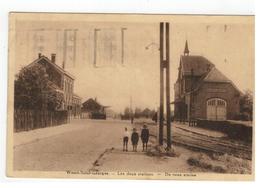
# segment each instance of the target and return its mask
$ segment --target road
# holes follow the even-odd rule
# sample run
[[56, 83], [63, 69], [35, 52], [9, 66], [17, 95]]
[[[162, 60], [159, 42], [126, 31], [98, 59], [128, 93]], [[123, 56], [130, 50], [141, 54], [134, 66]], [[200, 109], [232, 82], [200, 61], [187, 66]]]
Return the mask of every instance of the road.
[[121, 137], [125, 126], [130, 128], [131, 124], [125, 121], [99, 120], [85, 120], [73, 120], [72, 126], [77, 126], [77, 128], [67, 132], [38, 140], [20, 145], [14, 147], [14, 170], [39, 170], [43, 171], [56, 170], [60, 171], [69, 170], [82, 170], [91, 169], [96, 159], [108, 149], [115, 148], [121, 148]]
[[[121, 170], [144, 171], [148, 172], [161, 170], [162, 171], [188, 172], [191, 170], [189, 166], [186, 162], [191, 156], [207, 152], [233, 155], [237, 157], [245, 159], [249, 169], [251, 163], [250, 159], [252, 155], [252, 150], [251, 146], [225, 139], [225, 135], [221, 133], [184, 125], [179, 125], [175, 123], [172, 129], [173, 141], [175, 144], [174, 149], [177, 153], [181, 154], [180, 157], [168, 158], [158, 158], [150, 157], [141, 152], [141, 143], [138, 147], [138, 152], [122, 152], [122, 136], [125, 126], [132, 130], [133, 126], [129, 121], [111, 120], [95, 120], [79, 119], [71, 121], [71, 124], [19, 133], [15, 134], [14, 159], [14, 170], [26, 170], [30, 171], [34, 170], [43, 171], [59, 171], [76, 170], [74, 171], [99, 170], [114, 171]], [[155, 144], [156, 126], [148, 124], [151, 134], [152, 134], [149, 145]], [[136, 121], [134, 125], [139, 132], [144, 122], [140, 121]], [[220, 161], [212, 161], [213, 164], [217, 164]], [[228, 161], [223, 161], [223, 165], [227, 165]], [[193, 169], [194, 171], [199, 169]]]

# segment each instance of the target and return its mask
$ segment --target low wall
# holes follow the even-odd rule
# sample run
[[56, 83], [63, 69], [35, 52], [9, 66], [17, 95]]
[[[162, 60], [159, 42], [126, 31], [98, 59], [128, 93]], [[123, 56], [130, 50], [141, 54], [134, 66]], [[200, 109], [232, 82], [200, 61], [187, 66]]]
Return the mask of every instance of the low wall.
[[244, 122], [225, 121], [212, 121], [208, 120], [198, 119], [197, 122], [197, 126], [202, 128], [219, 131], [225, 133], [231, 138], [248, 142], [251, 142], [252, 140], [252, 126], [249, 126], [243, 123]]

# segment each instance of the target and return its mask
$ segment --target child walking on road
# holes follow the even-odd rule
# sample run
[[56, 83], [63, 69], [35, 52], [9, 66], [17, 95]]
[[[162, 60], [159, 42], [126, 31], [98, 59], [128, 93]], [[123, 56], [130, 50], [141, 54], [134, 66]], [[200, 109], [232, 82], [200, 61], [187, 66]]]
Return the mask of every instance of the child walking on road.
[[123, 135], [123, 151], [128, 151], [128, 142], [130, 135], [127, 129], [126, 127]]
[[136, 127], [135, 129], [134, 127], [133, 132], [131, 136], [131, 139], [133, 147], [133, 151], [137, 152], [137, 147], [139, 139], [139, 136], [137, 132], [136, 131]]

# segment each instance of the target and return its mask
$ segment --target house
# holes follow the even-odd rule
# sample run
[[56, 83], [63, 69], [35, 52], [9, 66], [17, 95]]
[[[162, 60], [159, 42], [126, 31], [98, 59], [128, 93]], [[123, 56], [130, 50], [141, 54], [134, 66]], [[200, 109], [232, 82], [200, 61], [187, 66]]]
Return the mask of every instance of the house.
[[106, 110], [104, 110], [110, 106], [104, 106], [99, 103], [95, 97], [95, 99], [91, 98], [90, 98], [82, 104], [82, 116], [83, 118], [98, 119], [106, 119]]
[[70, 112], [72, 109], [73, 97], [73, 93], [74, 83], [75, 77], [70, 74], [62, 68], [56, 64], [56, 54], [51, 54], [51, 59], [39, 53], [37, 59], [27, 66], [35, 66], [33, 65], [38, 64], [42, 65], [45, 69], [52, 87], [56, 89], [56, 91], [62, 93], [64, 98], [64, 101], [59, 110], [67, 110]]
[[186, 42], [184, 51], [184, 55], [180, 55], [180, 60], [178, 72], [178, 77], [176, 83], [174, 84], [175, 98], [173, 103], [174, 105], [174, 114], [175, 120], [180, 120], [184, 121], [192, 119], [224, 120], [228, 119], [232, 119], [236, 117], [239, 113], [239, 102], [241, 93], [231, 80], [226, 77], [223, 73], [217, 69], [215, 65], [203, 56], [199, 56], [189, 55], [188, 43]]

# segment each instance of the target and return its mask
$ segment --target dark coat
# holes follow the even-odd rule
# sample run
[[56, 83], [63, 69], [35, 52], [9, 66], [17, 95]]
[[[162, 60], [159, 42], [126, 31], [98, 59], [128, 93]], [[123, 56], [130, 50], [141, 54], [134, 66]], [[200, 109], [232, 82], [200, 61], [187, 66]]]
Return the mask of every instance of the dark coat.
[[149, 130], [147, 129], [142, 129], [141, 134], [141, 138], [143, 143], [147, 143], [149, 139]]
[[133, 132], [131, 136], [131, 140], [133, 145], [137, 145], [137, 144], [139, 140], [139, 136], [137, 132]]

